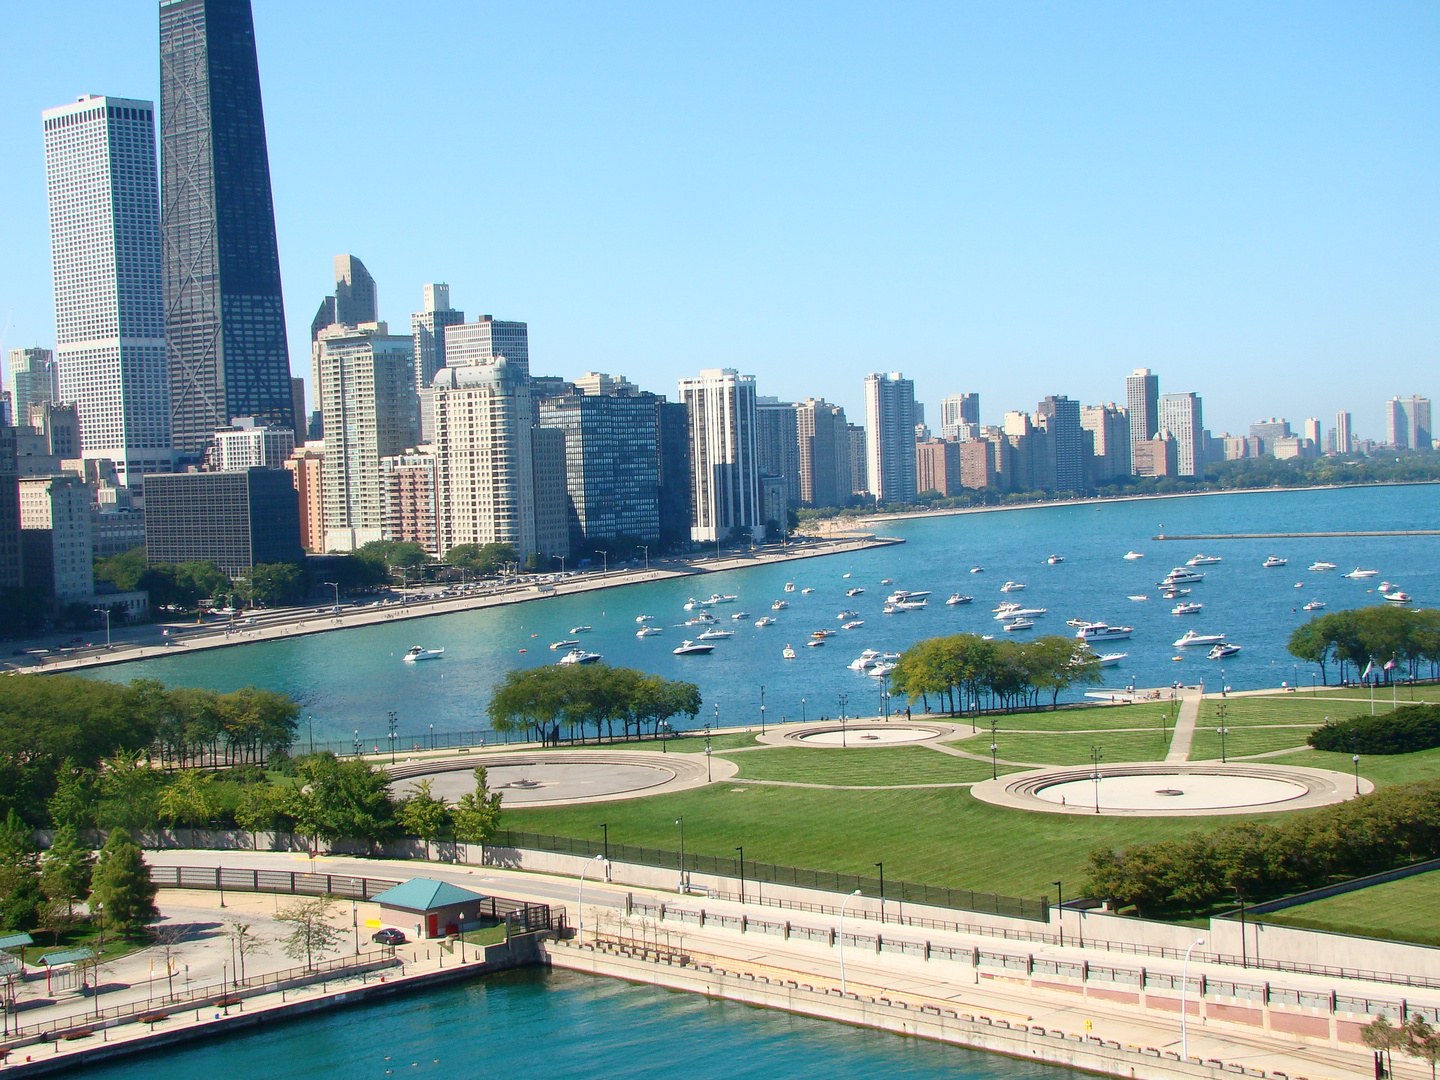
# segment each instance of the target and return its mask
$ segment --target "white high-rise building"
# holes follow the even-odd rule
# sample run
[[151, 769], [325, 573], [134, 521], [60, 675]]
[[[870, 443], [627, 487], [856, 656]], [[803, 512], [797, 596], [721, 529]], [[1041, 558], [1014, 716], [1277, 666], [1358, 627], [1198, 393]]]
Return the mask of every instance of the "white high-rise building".
[[1341, 411], [1336, 413], [1335, 440], [1335, 449], [1338, 454], [1345, 455], [1351, 453], [1353, 448], [1352, 417], [1350, 411]]
[[916, 411], [913, 382], [896, 371], [889, 374], [873, 373], [865, 377], [865, 393], [867, 449], [867, 486], [878, 503], [913, 503], [917, 495], [917, 463], [915, 445]]
[[764, 521], [762, 514], [756, 423], [755, 377], [740, 375], [734, 368], [702, 370], [697, 377], [678, 380], [678, 397], [688, 408], [692, 488], [691, 540], [711, 543], [746, 533], [763, 539]]
[[216, 471], [240, 471], [251, 468], [282, 468], [295, 449], [294, 432], [287, 428], [275, 428], [256, 423], [254, 418], [237, 418], [231, 428], [216, 432], [209, 457]]
[[528, 324], [523, 322], [495, 320], [492, 315], [482, 315], [475, 323], [457, 323], [446, 327], [444, 332], [445, 360], [447, 367], [486, 363], [503, 356], [508, 362], [511, 376], [528, 383], [530, 375], [528, 348]]
[[10, 350], [8, 356], [12, 393], [12, 406], [15, 424], [24, 426], [28, 421], [30, 405], [58, 400], [58, 384], [53, 351], [37, 346]]
[[148, 101], [88, 95], [70, 104], [42, 112], [54, 278], [58, 399], [78, 405], [83, 457], [113, 459], [120, 483], [135, 484], [142, 473], [169, 472], [173, 465], [169, 408], [169, 374], [166, 356], [154, 106]]
[[1203, 477], [1205, 472], [1204, 433], [1201, 398], [1193, 392], [1160, 395], [1158, 406], [1158, 428], [1169, 432], [1176, 442], [1177, 475], [1188, 477]]

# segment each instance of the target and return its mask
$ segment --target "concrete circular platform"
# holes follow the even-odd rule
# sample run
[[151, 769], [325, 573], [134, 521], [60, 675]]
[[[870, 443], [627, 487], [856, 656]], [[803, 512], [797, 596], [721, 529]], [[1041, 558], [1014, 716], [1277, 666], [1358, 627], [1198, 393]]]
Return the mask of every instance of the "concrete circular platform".
[[955, 737], [960, 731], [954, 724], [907, 721], [886, 721], [867, 719], [846, 722], [843, 726], [837, 721], [784, 726], [756, 736], [757, 742], [780, 746], [804, 746], [824, 749], [908, 745]]
[[[1328, 805], [1356, 797], [1354, 777], [1328, 770], [1246, 762], [1229, 764], [1122, 763], [1102, 765], [1098, 787], [1092, 766], [1032, 770], [974, 784], [971, 790], [976, 798], [1000, 806], [1051, 813], [1096, 814], [1111, 816], [1179, 816], [1277, 812]], [[1375, 790], [1372, 783], [1362, 779], [1358, 787], [1361, 794]]]
[[[484, 765], [490, 790], [502, 793], [502, 806], [541, 806], [610, 801], [691, 789], [708, 784], [705, 754], [596, 750], [476, 754], [406, 763], [389, 767], [392, 791], [402, 796], [411, 792], [420, 781], [429, 779], [433, 795], [451, 802], [474, 789], [473, 768]], [[716, 782], [730, 779], [739, 769], [733, 761], [715, 756], [710, 763], [709, 775]]]

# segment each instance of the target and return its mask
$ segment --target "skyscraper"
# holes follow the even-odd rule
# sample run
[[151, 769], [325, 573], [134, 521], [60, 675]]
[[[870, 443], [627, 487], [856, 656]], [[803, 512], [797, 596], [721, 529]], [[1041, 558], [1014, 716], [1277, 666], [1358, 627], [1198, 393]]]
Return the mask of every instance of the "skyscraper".
[[941, 437], [947, 439], [977, 438], [979, 426], [979, 395], [974, 393], [949, 395], [941, 400]]
[[338, 254], [333, 259], [335, 291], [323, 298], [311, 323], [312, 363], [312, 393], [318, 401], [319, 373], [319, 355], [318, 340], [321, 331], [332, 325], [338, 325], [353, 328], [378, 321], [377, 289], [375, 281], [359, 258], [349, 254]]
[[879, 503], [911, 503], [916, 499], [915, 406], [913, 382], [897, 371], [889, 374], [873, 373], [865, 377], [867, 464], [867, 488]]
[[1304, 438], [1310, 441], [1316, 449], [1320, 449], [1322, 445], [1322, 439], [1321, 424], [1319, 418], [1307, 418], [1303, 423], [1303, 432]]
[[11, 381], [14, 424], [24, 426], [29, 413], [30, 403], [58, 401], [58, 374], [54, 358], [54, 353], [50, 350], [36, 346], [9, 350], [8, 361]]
[[417, 391], [428, 391], [436, 372], [448, 364], [445, 339], [446, 327], [464, 322], [464, 312], [450, 307], [449, 285], [442, 283], [430, 283], [422, 286], [422, 310], [411, 314], [411, 325], [414, 342]]
[[1201, 398], [1193, 393], [1164, 394], [1159, 401], [1159, 428], [1170, 433], [1176, 444], [1176, 475], [1188, 477], [1203, 477], [1205, 472], [1204, 433]]
[[[1158, 376], [1152, 374], [1148, 368], [1136, 368], [1126, 380], [1126, 407], [1130, 422], [1132, 457], [1132, 474], [1145, 475], [1138, 467], [1135, 448], [1147, 444], [1158, 431]], [[1142, 456], [1149, 460], [1148, 448]]]
[[263, 423], [295, 430], [277, 243], [253, 22], [249, 0], [160, 0], [161, 145], [161, 226], [164, 264], [165, 338], [169, 359], [171, 424], [176, 454], [197, 459], [213, 433], [238, 416], [254, 416]]
[[16, 431], [14, 427], [0, 426], [0, 588], [20, 588], [24, 583], [21, 553], [21, 542]]
[[161, 278], [161, 251], [155, 164], [154, 108], [152, 102], [87, 95], [68, 105], [44, 111], [43, 118], [56, 312], [58, 397], [79, 407], [82, 457], [113, 459], [119, 481], [129, 486], [142, 474], [171, 470], [172, 465]]
[[688, 408], [692, 476], [691, 539], [698, 542], [713, 542], [746, 533], [757, 538], [764, 534], [756, 435], [755, 379], [728, 368], [703, 370], [696, 377], [679, 380], [678, 397]]
[[797, 430], [796, 404], [767, 398], [756, 402], [757, 459], [761, 473], [783, 478], [785, 482], [786, 499], [789, 507], [799, 507], [801, 499], [800, 451]]
[[800, 501], [802, 505], [824, 507], [849, 505], [853, 498], [849, 435], [845, 412], [841, 407], [813, 398], [796, 405], [800, 466]]
[[1335, 450], [1338, 454], [1345, 455], [1353, 452], [1352, 417], [1349, 411], [1341, 411], [1336, 413], [1336, 424], [1335, 428], [1336, 442]]
[[1044, 419], [1046, 430], [1050, 436], [1050, 448], [1055, 458], [1055, 491], [1078, 491], [1085, 487], [1085, 467], [1079, 402], [1062, 395], [1058, 396], [1051, 395], [1039, 402], [1037, 414]]
[[1100, 482], [1131, 475], [1132, 463], [1130, 425], [1127, 410], [1112, 403], [1102, 405], [1082, 407], [1080, 414], [1081, 428], [1090, 433], [1092, 452], [1094, 456], [1094, 480]]
[[1392, 447], [1399, 449], [1432, 450], [1431, 400], [1417, 395], [1405, 398], [1392, 398], [1386, 405], [1386, 418], [1387, 440]]
[[1292, 433], [1288, 420], [1273, 417], [1266, 420], [1250, 424], [1249, 434], [1251, 438], [1259, 441], [1259, 449], [1258, 454], [1274, 454], [1274, 442], [1278, 439], [1291, 437]]
[[528, 348], [528, 324], [521, 322], [496, 320], [490, 315], [483, 315], [474, 323], [457, 323], [447, 327], [444, 334], [446, 366], [456, 366], [489, 363], [502, 356], [509, 362], [510, 377], [528, 382], [530, 375]]

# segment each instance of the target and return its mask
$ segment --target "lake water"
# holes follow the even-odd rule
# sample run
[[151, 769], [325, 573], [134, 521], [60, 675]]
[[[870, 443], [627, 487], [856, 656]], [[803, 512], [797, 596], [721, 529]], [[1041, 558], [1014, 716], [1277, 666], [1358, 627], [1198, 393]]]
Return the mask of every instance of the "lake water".
[[[348, 739], [357, 728], [366, 743], [384, 745], [385, 713], [396, 709], [403, 735], [484, 728], [488, 690], [509, 667], [554, 663], [548, 643], [575, 635], [607, 661], [699, 683], [705, 704], [695, 723], [759, 724], [762, 686], [768, 721], [836, 717], [846, 694], [848, 715], [874, 714], [880, 706], [880, 681], [848, 671], [847, 664], [866, 647], [897, 652], [925, 637], [962, 631], [1003, 636], [991, 610], [1006, 598], [1049, 610], [1022, 639], [1042, 633], [1074, 634], [1065, 621], [1076, 617], [1134, 626], [1134, 636], [1104, 649], [1129, 655], [1106, 673], [1106, 687], [1163, 686], [1183, 680], [1239, 689], [1310, 683], [1311, 672], [1284, 649], [1291, 630], [1311, 616], [1301, 605], [1321, 599], [1329, 611], [1377, 603], [1380, 580], [1395, 582], [1423, 605], [1440, 602], [1440, 546], [1436, 538], [1368, 537], [1192, 542], [1152, 541], [1153, 535], [1440, 528], [1440, 485], [1237, 494], [1037, 508], [886, 522], [879, 531], [907, 540], [903, 545], [426, 619], [143, 661], [104, 669], [99, 676], [123, 680], [141, 676], [223, 690], [254, 683], [290, 694], [313, 721], [315, 740]], [[682, 627], [687, 597], [736, 593], [739, 601], [712, 609], [734, 634], [707, 656], [675, 657], [670, 650], [701, 628]], [[1199, 551], [1221, 557], [1186, 599], [1204, 604], [1200, 615], [1173, 616], [1154, 583]], [[1187, 629], [1225, 634], [1244, 651], [1224, 662], [1207, 661], [1204, 648], [1176, 649], [1172, 643]], [[880, 610], [891, 587], [933, 591], [929, 609], [885, 617]], [[855, 610], [865, 626], [833, 636], [820, 648], [801, 647], [814, 629], [840, 627], [837, 613]], [[401, 663], [404, 650], [417, 643], [446, 649], [443, 660], [418, 664]], [[644, 639], [634, 637], [637, 614], [653, 614], [665, 633]], [[1341, 575], [1360, 565], [1381, 572], [1371, 581], [1346, 580]], [[943, 601], [956, 590], [976, 597], [970, 606], [947, 607]], [[1271, 553], [1290, 561], [1282, 570], [1260, 568]], [[1333, 573], [1306, 572], [1318, 559], [1339, 565]], [[1007, 579], [1026, 583], [1024, 592], [1000, 593]], [[757, 629], [754, 620], [776, 614], [777, 625]], [[787, 642], [800, 654], [790, 662], [780, 656]], [[791, 608], [772, 613], [771, 602], [784, 598]], [[1140, 561], [1122, 558], [1130, 549], [1146, 554]], [[749, 611], [750, 620], [731, 621], [735, 611]], [[580, 624], [594, 627], [590, 633], [568, 634]]]
[[565, 972], [523, 971], [472, 982], [465, 985], [312, 1016], [298, 1022], [85, 1071], [94, 1080], [179, 1080], [222, 1071], [260, 1077], [302, 1076], [316, 1080], [403, 1077], [419, 1080], [471, 1080], [478, 1077], [526, 1077], [542, 1080], [606, 1077], [648, 1078], [703, 1077], [768, 1080], [874, 1080], [879, 1077], [1045, 1080], [1078, 1080], [1078, 1073], [914, 1039], [620, 981]]

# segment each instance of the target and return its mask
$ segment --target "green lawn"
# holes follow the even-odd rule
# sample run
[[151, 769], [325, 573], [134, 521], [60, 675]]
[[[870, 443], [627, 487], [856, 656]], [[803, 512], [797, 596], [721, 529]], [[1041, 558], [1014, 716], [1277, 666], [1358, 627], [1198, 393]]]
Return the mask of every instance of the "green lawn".
[[[684, 737], [666, 739], [662, 742], [649, 740], [633, 743], [614, 744], [616, 748], [630, 750], [640, 750], [660, 752], [704, 753], [706, 740], [703, 736], [688, 735]], [[755, 740], [759, 730], [757, 725], [754, 733], [738, 732], [714, 735], [710, 739], [712, 750], [716, 752], [723, 750], [762, 745]]]
[[[1440, 777], [1440, 748], [1430, 750], [1400, 755], [1362, 755], [1359, 770], [1362, 777], [1372, 780], [1378, 787]], [[1346, 754], [1308, 750], [1304, 752], [1275, 759], [1278, 763], [1333, 770], [1348, 774], [1353, 772], [1354, 766], [1351, 755]]]
[[[998, 757], [1012, 761], [1051, 765], [1071, 765], [1091, 762], [1091, 747], [1100, 747], [1105, 762], [1162, 760], [1168, 751], [1169, 737], [1162, 738], [1158, 728], [1153, 731], [1128, 732], [1114, 731], [1096, 733], [1006, 734], [1002, 729], [997, 736]], [[977, 744], [965, 747], [973, 752], [982, 752]], [[988, 739], [987, 735], [983, 752], [988, 753]]]
[[[1225, 713], [1225, 726], [1234, 727], [1255, 724], [1291, 724], [1310, 723], [1319, 727], [1327, 718], [1344, 719], [1369, 713], [1369, 700], [1363, 691], [1348, 688], [1343, 691], [1313, 694], [1307, 689], [1296, 693], [1249, 697], [1207, 698], [1202, 707], [1200, 719], [1202, 724], [1212, 727], [1218, 726], [1222, 705]], [[1390, 696], [1387, 692], [1375, 699], [1377, 712], [1391, 710]], [[1433, 699], [1436, 694], [1434, 687], [1421, 687], [1422, 696], [1427, 691]], [[1405, 689], [1399, 699], [1401, 704], [1406, 703]]]
[[[1225, 753], [1228, 759], [1260, 754], [1278, 750], [1303, 747], [1307, 736], [1313, 728], [1309, 726], [1291, 727], [1234, 726], [1226, 723], [1228, 733], [1224, 741]], [[1197, 726], [1188, 758], [1193, 761], [1221, 759], [1221, 739], [1214, 726]]]
[[956, 783], [988, 779], [991, 774], [990, 764], [957, 757], [921, 747], [870, 747], [855, 749], [812, 748], [800, 746], [778, 748], [734, 754], [731, 758], [740, 768], [740, 776], [754, 779], [851, 786], [888, 786], [910, 784]]
[[[1000, 731], [1066, 731], [1120, 728], [1160, 729], [1162, 716], [1167, 717], [1166, 728], [1172, 728], [1176, 707], [1168, 702], [1161, 703], [1148, 702], [1138, 704], [1053, 710], [1010, 714], [999, 716], [997, 726]], [[991, 716], [975, 718], [975, 723], [982, 732], [988, 733]], [[971, 717], [946, 718], [969, 729]]]
[[1435, 917], [1440, 908], [1440, 873], [1432, 872], [1374, 886], [1261, 916], [1266, 922], [1440, 946], [1440, 921]]

